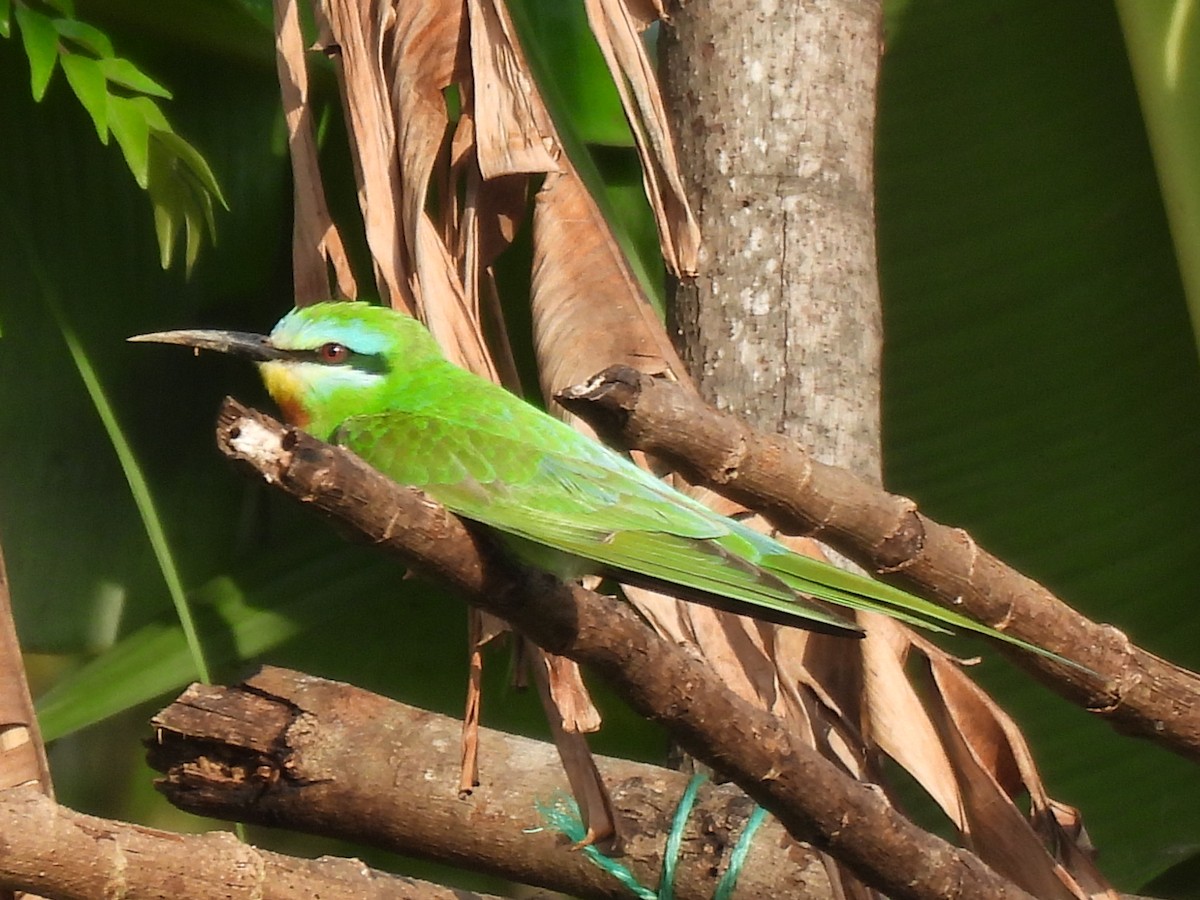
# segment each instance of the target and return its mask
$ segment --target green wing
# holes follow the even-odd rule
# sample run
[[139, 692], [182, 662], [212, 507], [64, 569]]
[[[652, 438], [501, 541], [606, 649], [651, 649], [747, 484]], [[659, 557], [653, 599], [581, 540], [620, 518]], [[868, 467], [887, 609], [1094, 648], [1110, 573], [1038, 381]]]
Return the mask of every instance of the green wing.
[[456, 513], [522, 539], [595, 564], [595, 568], [647, 586], [683, 588], [687, 597], [744, 613], [730, 600], [755, 605], [759, 618], [844, 634], [862, 634], [855, 624], [797, 594], [786, 579], [767, 572], [737, 551], [755, 549], [735, 536], [734, 523], [695, 503], [614, 453], [518, 400], [520, 408], [472, 408], [469, 424], [460, 417], [406, 410], [350, 418], [336, 431], [335, 439], [397, 482], [420, 487]]
[[[944, 632], [947, 626], [981, 634], [1074, 666], [1069, 660], [887, 584], [794, 553], [772, 539], [704, 507], [613, 452], [506, 392], [474, 398], [486, 402], [484, 407], [442, 402], [435, 416], [427, 408], [348, 418], [335, 438], [397, 482], [419, 487], [456, 513], [517, 537], [591, 562], [626, 581], [656, 587], [671, 586], [690, 599], [777, 622], [835, 633], [860, 635], [862, 629], [807, 597], [849, 608], [879, 612], [912, 625]], [[722, 597], [756, 606], [758, 611], [742, 610]]]

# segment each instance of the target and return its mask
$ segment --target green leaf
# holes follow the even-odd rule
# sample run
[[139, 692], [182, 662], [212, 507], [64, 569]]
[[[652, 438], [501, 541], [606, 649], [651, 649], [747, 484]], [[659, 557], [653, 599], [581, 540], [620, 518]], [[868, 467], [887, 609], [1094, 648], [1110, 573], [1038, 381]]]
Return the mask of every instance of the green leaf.
[[85, 49], [97, 57], [113, 57], [115, 53], [112, 43], [105, 33], [91, 25], [75, 19], [60, 18], [53, 21], [54, 28], [61, 37]]
[[[156, 231], [159, 241], [161, 266], [170, 267], [180, 226], [184, 228], [186, 245], [185, 260], [186, 272], [190, 274], [206, 235], [215, 243], [215, 224], [210, 186], [216, 187], [216, 181], [203, 159], [192, 147], [172, 132], [155, 131], [150, 138], [150, 164], [148, 188], [154, 208]], [[201, 170], [192, 169], [197, 164]]]
[[206, 222], [203, 209], [198, 202], [189, 204], [185, 207], [184, 212], [186, 228], [185, 261], [185, 272], [190, 274], [198, 257], [206, 232]]
[[252, 16], [267, 29], [273, 28], [273, 5], [271, 0], [239, 0], [239, 6]]
[[6, 38], [10, 37], [11, 31], [10, 15], [11, 13], [11, 0], [0, 0], [0, 37]]
[[210, 682], [211, 678], [176, 562], [161, 519], [140, 465], [116, 418], [115, 414], [92, 363], [73, 328], [67, 320], [47, 275], [39, 272], [44, 299], [54, 315], [77, 369], [103, 425], [118, 459], [141, 518], [141, 522], [171, 598], [185, 638], [190, 662], [203, 681]]
[[151, 142], [152, 131], [157, 139], [161, 139], [161, 133], [171, 133], [170, 125], [155, 102], [147, 97], [126, 97], [109, 93], [108, 100], [109, 126], [116, 137], [128, 164], [140, 187], [147, 189], [149, 181]]
[[1188, 854], [1186, 857], [1147, 883], [1139, 886], [1138, 893], [1148, 897], [1161, 897], [1173, 900], [1200, 900], [1200, 849], [1193, 840], [1190, 845], [1183, 845], [1175, 849], [1179, 855]]
[[53, 73], [58, 56], [59, 45], [57, 32], [49, 18], [35, 11], [25, 4], [20, 4], [15, 9], [16, 19], [21, 31], [22, 39], [29, 62], [31, 73], [31, 86], [34, 99], [40, 101], [43, 97]]
[[228, 211], [229, 207], [213, 172], [204, 157], [189, 143], [171, 130], [156, 133], [155, 138], [163, 143], [164, 147], [170, 151], [182, 161], [188, 170], [198, 181], [201, 189], [216, 198], [223, 208]]
[[120, 147], [128, 165], [139, 186], [144, 189], [148, 187], [149, 165], [149, 139], [150, 129], [143, 110], [139, 106], [136, 101], [144, 98], [130, 98], [113, 94], [107, 94], [108, 124]]
[[134, 64], [123, 58], [115, 57], [103, 59], [99, 61], [102, 70], [108, 80], [120, 86], [140, 93], [159, 97], [165, 99], [171, 99], [171, 92], [137, 68]]
[[148, 126], [152, 132], [173, 133], [173, 128], [162, 112], [157, 102], [147, 97], [134, 97], [131, 101], [136, 108], [141, 112]]
[[150, 175], [148, 181], [148, 190], [153, 207], [156, 236], [159, 244], [160, 264], [164, 270], [170, 267], [180, 228], [186, 219], [185, 211], [191, 197], [183, 175], [174, 169], [169, 156], [158, 141], [152, 139], [150, 146]]
[[[563, 3], [559, 0], [521, 0], [509, 4], [510, 12], [518, 29], [522, 47], [537, 77], [541, 92], [553, 91], [557, 98], [545, 98], [549, 102], [558, 102], [582, 142], [620, 147], [634, 147], [634, 140], [613, 77], [594, 38], [582, 3]], [[555, 112], [557, 125], [560, 114]]]
[[[384, 592], [402, 596], [412, 588], [397, 585], [399, 567], [381, 558], [364, 565], [363, 555], [345, 544], [314, 560], [307, 555], [311, 542], [274, 557], [266, 566], [262, 560], [246, 560], [243, 574], [217, 577], [193, 593], [201, 642], [212, 649], [213, 666], [226, 668], [261, 654], [310, 627], [339, 615], [339, 609]], [[57, 684], [37, 702], [39, 719], [46, 741], [58, 738], [145, 701], [180, 688], [196, 678], [196, 669], [179, 625], [157, 622], [144, 626]]]
[[68, 82], [83, 107], [91, 117], [102, 145], [108, 143], [108, 95], [105, 78], [96, 61], [92, 58], [68, 52], [61, 57], [63, 70]]
[[152, 203], [156, 237], [159, 249], [160, 265], [164, 270], [169, 268], [172, 260], [174, 248], [178, 233], [178, 218], [176, 206], [161, 195], [166, 188], [157, 188], [151, 187], [150, 194]]
[[1200, 164], [1200, 57], [1196, 52], [1200, 29], [1193, 4], [1159, 4], [1119, 0], [1116, 4], [1123, 30], [1159, 180], [1167, 201], [1165, 206], [1191, 314], [1194, 333], [1200, 343]]

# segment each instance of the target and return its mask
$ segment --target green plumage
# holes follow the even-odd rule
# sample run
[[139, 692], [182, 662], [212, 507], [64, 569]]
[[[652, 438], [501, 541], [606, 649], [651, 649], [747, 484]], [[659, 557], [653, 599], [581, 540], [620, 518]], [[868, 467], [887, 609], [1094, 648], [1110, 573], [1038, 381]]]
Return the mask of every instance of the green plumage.
[[811, 597], [845, 608], [878, 611], [906, 622], [940, 631], [948, 625], [1045, 652], [903, 591], [791, 552], [779, 543], [709, 509], [512, 394], [445, 361], [428, 332], [416, 321], [390, 310], [359, 303], [324, 303], [289, 312], [267, 338], [218, 332], [173, 332], [144, 338], [245, 354], [257, 361], [271, 393], [290, 417], [317, 437], [343, 445], [398, 483], [419, 487], [457, 514], [493, 528], [522, 558], [565, 575], [598, 572], [760, 618], [839, 634], [860, 635], [859, 627]]

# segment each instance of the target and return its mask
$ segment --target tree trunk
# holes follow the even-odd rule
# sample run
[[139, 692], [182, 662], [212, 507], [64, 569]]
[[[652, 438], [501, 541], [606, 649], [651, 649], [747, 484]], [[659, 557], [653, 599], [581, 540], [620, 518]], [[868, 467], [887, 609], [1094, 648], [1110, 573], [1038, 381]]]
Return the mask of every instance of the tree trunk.
[[699, 278], [677, 289], [673, 315], [684, 358], [705, 395], [719, 407], [741, 414], [764, 430], [782, 431], [800, 440], [823, 462], [845, 466], [876, 483], [880, 482], [879, 421], [881, 322], [876, 271], [873, 192], [873, 129], [881, 33], [879, 0], [824, 0], [804, 3], [692, 0], [674, 11], [661, 41], [664, 95], [675, 126], [682, 170], [704, 237]]

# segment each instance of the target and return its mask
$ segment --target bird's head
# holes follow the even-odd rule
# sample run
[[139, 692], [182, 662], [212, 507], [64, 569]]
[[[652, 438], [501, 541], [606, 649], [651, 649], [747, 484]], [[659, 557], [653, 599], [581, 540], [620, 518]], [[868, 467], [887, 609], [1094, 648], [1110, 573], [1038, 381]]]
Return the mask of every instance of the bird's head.
[[409, 317], [389, 309], [358, 302], [326, 302], [291, 310], [268, 335], [212, 330], [189, 330], [160, 332], [130, 337], [130, 341], [167, 343], [217, 351], [254, 360], [271, 395], [289, 422], [327, 440], [347, 416], [372, 413], [386, 408], [389, 388], [395, 383], [391, 376], [399, 367], [407, 370], [442, 357], [426, 328]]

